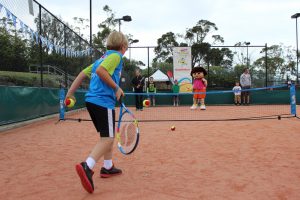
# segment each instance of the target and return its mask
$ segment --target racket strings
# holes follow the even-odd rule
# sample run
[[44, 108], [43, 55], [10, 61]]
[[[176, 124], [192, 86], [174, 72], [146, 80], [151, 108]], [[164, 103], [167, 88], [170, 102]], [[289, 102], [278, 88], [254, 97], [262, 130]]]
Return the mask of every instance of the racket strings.
[[135, 144], [137, 129], [136, 131], [136, 127], [134, 123], [135, 122], [130, 122], [132, 123], [124, 123], [124, 124], [121, 129], [120, 134], [120, 144], [124, 147], [130, 147]]

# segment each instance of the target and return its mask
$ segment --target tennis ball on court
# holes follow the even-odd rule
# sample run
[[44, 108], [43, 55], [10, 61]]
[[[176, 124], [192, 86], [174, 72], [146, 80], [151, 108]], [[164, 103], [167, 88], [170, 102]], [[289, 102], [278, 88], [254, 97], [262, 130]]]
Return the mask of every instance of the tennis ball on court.
[[175, 126], [171, 126], [171, 130], [174, 131], [175, 131]]
[[145, 107], [149, 107], [150, 105], [150, 101], [148, 100], [144, 100], [143, 103], [144, 108]]
[[75, 104], [75, 100], [72, 98], [67, 98], [65, 103], [68, 108], [72, 108]]

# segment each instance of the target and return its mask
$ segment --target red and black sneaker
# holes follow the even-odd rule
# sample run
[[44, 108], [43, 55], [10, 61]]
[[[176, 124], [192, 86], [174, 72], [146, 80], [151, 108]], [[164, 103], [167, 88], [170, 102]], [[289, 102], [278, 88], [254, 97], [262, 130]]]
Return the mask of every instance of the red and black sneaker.
[[101, 168], [100, 173], [100, 177], [103, 178], [107, 178], [113, 176], [122, 174], [122, 170], [115, 167], [114, 168], [114, 164], [109, 170], [103, 167]]
[[94, 173], [89, 167], [88, 167], [86, 162], [81, 162], [81, 163], [76, 165], [76, 169], [77, 173], [81, 180], [81, 183], [85, 190], [90, 193], [93, 193], [94, 189], [94, 185], [93, 182], [92, 177]]

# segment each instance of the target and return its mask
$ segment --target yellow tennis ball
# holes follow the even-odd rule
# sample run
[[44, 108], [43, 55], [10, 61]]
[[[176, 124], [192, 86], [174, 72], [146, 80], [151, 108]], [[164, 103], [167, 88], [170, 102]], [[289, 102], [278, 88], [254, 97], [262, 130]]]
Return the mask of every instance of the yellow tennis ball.
[[175, 126], [171, 126], [171, 130], [174, 131], [175, 131]]
[[71, 98], [67, 98], [66, 102], [66, 106], [69, 108], [72, 108], [75, 104], [75, 100]]
[[143, 106], [145, 107], [149, 107], [150, 105], [150, 101], [146, 99], [146, 100], [143, 101]]

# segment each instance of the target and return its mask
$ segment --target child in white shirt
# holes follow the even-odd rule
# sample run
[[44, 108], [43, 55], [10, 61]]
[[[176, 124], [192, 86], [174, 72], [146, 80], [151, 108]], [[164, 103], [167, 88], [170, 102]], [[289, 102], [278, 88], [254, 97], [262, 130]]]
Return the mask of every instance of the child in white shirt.
[[234, 94], [234, 99], [235, 105], [241, 105], [241, 87], [239, 83], [240, 82], [236, 82], [236, 83], [232, 90], [233, 90]]

